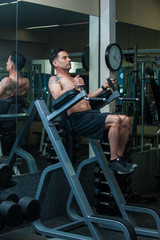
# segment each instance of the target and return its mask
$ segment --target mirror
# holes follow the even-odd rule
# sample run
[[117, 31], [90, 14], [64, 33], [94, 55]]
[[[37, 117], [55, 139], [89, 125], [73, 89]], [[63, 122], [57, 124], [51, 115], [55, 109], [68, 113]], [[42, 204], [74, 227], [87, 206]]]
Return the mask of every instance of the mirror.
[[[158, 130], [159, 126], [158, 125], [160, 120], [159, 101], [160, 72], [160, 64], [159, 60], [160, 56], [159, 41], [159, 36], [160, 32], [158, 30], [150, 29], [125, 23], [119, 22], [116, 23], [117, 29], [117, 42], [121, 47], [123, 51], [124, 57], [123, 64], [121, 69], [118, 73], [119, 89], [121, 93], [128, 97], [139, 97], [139, 101], [135, 106], [135, 102], [119, 102], [119, 107], [118, 111], [122, 111], [130, 115], [132, 119], [132, 123], [134, 127], [133, 131], [135, 135], [134, 143], [139, 146], [139, 150], [143, 150], [147, 149], [151, 147], [153, 148], [157, 147], [157, 143], [156, 134]], [[138, 126], [134, 126], [134, 122], [136, 122]]]
[[[88, 84], [88, 72], [82, 66], [81, 58], [83, 49], [89, 42], [89, 15], [52, 7], [20, 1], [3, 0], [0, 5], [1, 30], [0, 45], [1, 50], [0, 65], [0, 75], [1, 79], [9, 74], [6, 70], [6, 63], [9, 55], [12, 50], [16, 49], [22, 53], [26, 57], [27, 61], [25, 66], [21, 72], [23, 77], [27, 77], [30, 81], [30, 87], [26, 99], [28, 108], [33, 100], [39, 98], [44, 99], [51, 111], [52, 110], [50, 105], [51, 99], [48, 92], [48, 80], [52, 71], [51, 67], [48, 60], [50, 51], [58, 47], [64, 47], [70, 54], [72, 61], [75, 62], [72, 74], [80, 73], [85, 79]], [[126, 51], [131, 48], [134, 50], [136, 43], [138, 51], [142, 49], [158, 49], [159, 45], [159, 31], [144, 28], [120, 22], [117, 22], [116, 30], [117, 42], [121, 47], [124, 52], [125, 57], [123, 62], [122, 69], [117, 74], [119, 88], [120, 92], [129, 94], [130, 96], [134, 96], [133, 84], [127, 86], [132, 82], [134, 65], [133, 52], [130, 56]], [[44, 156], [46, 153], [46, 137], [43, 133], [43, 127], [37, 116], [30, 127], [28, 135], [23, 146], [27, 151], [32, 146], [32, 153]], [[153, 68], [155, 81], [159, 84], [159, 53], [147, 52], [138, 54], [138, 83], [139, 85], [142, 74], [141, 72], [143, 59], [146, 63], [145, 70], [145, 75], [147, 79], [144, 86], [146, 93], [148, 89], [150, 94], [149, 79], [154, 76], [151, 73]], [[120, 102], [118, 111], [122, 111], [133, 116], [134, 105], [129, 103], [124, 103], [122, 107]], [[41, 164], [37, 161], [38, 169], [41, 170], [49, 163], [43, 160]], [[144, 124], [145, 128], [152, 125], [157, 131], [157, 125], [152, 124], [152, 122], [147, 122], [146, 115]], [[141, 129], [142, 120], [140, 107], [138, 115], [139, 127]], [[153, 138], [145, 139], [145, 143], [150, 143], [155, 145], [155, 137]], [[137, 86], [139, 95], [141, 101], [142, 88], [142, 84]], [[19, 120], [14, 128], [17, 133], [21, 125]], [[151, 99], [154, 106], [153, 93]], [[158, 111], [156, 108], [156, 119], [158, 116]], [[121, 77], [125, 80], [125, 85], [122, 81]], [[139, 140], [140, 142], [141, 134], [139, 131]], [[27, 171], [22, 169], [19, 173]]]
[[[0, 81], [2, 81], [0, 96], [0, 114], [15, 113], [17, 112], [16, 97], [14, 97], [14, 102], [12, 110], [10, 107], [10, 102], [8, 101], [4, 101], [4, 99], [9, 98], [7, 97], [11, 95], [11, 89], [9, 89], [8, 84], [11, 84], [13, 88], [14, 92], [14, 96], [16, 96], [16, 91], [15, 80], [14, 78], [14, 82], [10, 82], [9, 78], [8, 80], [9, 74], [7, 64], [8, 59], [12, 51], [16, 50], [17, 46], [16, 47], [17, 21], [17, 1], [7, 0], [4, 0], [0, 1], [0, 33], [1, 31], [0, 38], [0, 54], [1, 52], [0, 59]], [[4, 157], [8, 155], [10, 151], [16, 136], [17, 127], [16, 120], [14, 121], [4, 120], [1, 117], [0, 126], [1, 149], [0, 153], [1, 157], [1, 162], [7, 163], [7, 159]]]
[[[87, 81], [88, 77], [88, 73], [82, 66], [81, 57], [83, 48], [89, 43], [89, 15], [42, 5], [20, 1], [15, 2], [6, 0], [7, 4], [3, 6], [0, 5], [1, 21], [1, 45], [1, 57], [0, 66], [2, 66], [1, 75], [7, 75], [6, 68], [6, 62], [10, 52], [15, 49], [22, 53], [26, 57], [27, 61], [25, 66], [21, 72], [22, 77], [30, 79], [30, 87], [26, 97], [26, 111], [35, 99], [44, 99], [51, 111], [52, 109], [51, 105], [52, 99], [48, 91], [48, 80], [52, 72], [52, 70], [48, 60], [51, 50], [59, 47], [64, 47], [69, 53], [73, 63], [72, 72], [71, 74], [81, 74]], [[27, 135], [22, 144], [23, 149], [32, 154], [36, 161], [38, 170], [42, 170], [54, 159], [46, 159], [46, 155], [50, 153], [49, 146], [41, 121], [37, 115], [36, 116], [31, 124]], [[17, 155], [17, 174], [22, 174], [28, 172], [26, 161], [24, 161]], [[17, 120], [16, 127], [16, 133], [20, 128], [23, 121]], [[5, 18], [5, 25], [3, 25], [4, 21]]]

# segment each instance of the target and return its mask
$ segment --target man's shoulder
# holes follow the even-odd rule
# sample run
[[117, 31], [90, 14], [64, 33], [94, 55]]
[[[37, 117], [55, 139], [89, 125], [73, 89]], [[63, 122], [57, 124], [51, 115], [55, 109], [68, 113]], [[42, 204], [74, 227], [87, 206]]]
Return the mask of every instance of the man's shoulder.
[[58, 76], [51, 76], [49, 79], [49, 84], [58, 83], [60, 83], [63, 78], [64, 77]]
[[53, 76], [53, 74], [49, 79], [49, 81], [51, 81], [55, 80], [57, 76]]
[[7, 86], [9, 83], [10, 85], [11, 79], [10, 77], [5, 77], [0, 81], [1, 85], [5, 86], [3, 85]]
[[9, 77], [5, 77], [0, 81], [9, 81], [11, 79]]
[[27, 78], [21, 78], [22, 80], [22, 82], [27, 83], [29, 82], [29, 79]]

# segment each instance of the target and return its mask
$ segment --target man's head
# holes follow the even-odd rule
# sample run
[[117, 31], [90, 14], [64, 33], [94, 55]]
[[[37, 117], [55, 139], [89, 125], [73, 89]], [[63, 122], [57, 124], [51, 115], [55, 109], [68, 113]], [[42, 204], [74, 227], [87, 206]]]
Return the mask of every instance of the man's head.
[[12, 61], [14, 64], [16, 70], [19, 71], [24, 67], [26, 63], [26, 59], [20, 52], [16, 51], [12, 51], [8, 60]]
[[61, 48], [51, 51], [50, 57], [49, 60], [51, 65], [55, 68], [59, 67], [60, 68], [66, 70], [67, 68], [67, 70], [71, 68], [71, 59], [70, 59], [68, 54], [67, 53], [63, 48]]

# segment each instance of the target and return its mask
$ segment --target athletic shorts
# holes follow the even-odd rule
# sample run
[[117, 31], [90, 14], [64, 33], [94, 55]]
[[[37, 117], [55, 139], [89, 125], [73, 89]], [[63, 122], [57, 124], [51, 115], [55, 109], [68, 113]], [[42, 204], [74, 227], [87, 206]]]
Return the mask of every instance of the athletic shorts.
[[68, 120], [72, 129], [72, 130], [75, 134], [89, 138], [98, 139], [103, 140], [104, 128], [105, 124], [105, 120], [109, 113], [101, 113], [100, 111], [96, 110], [88, 110], [90, 111], [75, 112], [68, 116]]

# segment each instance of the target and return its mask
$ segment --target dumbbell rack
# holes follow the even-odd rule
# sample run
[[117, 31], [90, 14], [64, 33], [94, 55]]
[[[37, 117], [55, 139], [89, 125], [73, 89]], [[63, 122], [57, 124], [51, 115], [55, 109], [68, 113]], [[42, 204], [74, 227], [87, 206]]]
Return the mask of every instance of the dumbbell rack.
[[[50, 114], [43, 100], [36, 100], [35, 105], [42, 121], [49, 138], [60, 161], [59, 163], [49, 166], [43, 171], [38, 187], [36, 195], [36, 199], [38, 199], [42, 205], [46, 191], [46, 187], [49, 183], [51, 174], [57, 169], [62, 168], [64, 172], [69, 184], [71, 188], [71, 191], [76, 199], [78, 205], [83, 217], [79, 217], [78, 213], [71, 223], [58, 227], [49, 228], [45, 226], [40, 219], [34, 222], [33, 226], [36, 231], [44, 236], [57, 237], [70, 240], [73, 239], [83, 239], [91, 240], [89, 239], [99, 240], [103, 239], [103, 238], [99, 230], [101, 224], [104, 227], [111, 229], [113, 225], [116, 230], [123, 232], [127, 240], [132, 239], [136, 240], [137, 238], [134, 230], [132, 226], [129, 222], [124, 219], [120, 219], [103, 216], [95, 215], [87, 199], [81, 184], [64, 147], [60, 137], [57, 131], [53, 120], [57, 118], [61, 113], [65, 111], [76, 103], [83, 99], [86, 95], [86, 91], [82, 91], [76, 96], [67, 102], [61, 107]], [[90, 231], [92, 237], [89, 237], [81, 235], [68, 232], [68, 231], [73, 229], [73, 228], [82, 226], [83, 225], [87, 225]], [[96, 161], [96, 158], [93, 159]]]

